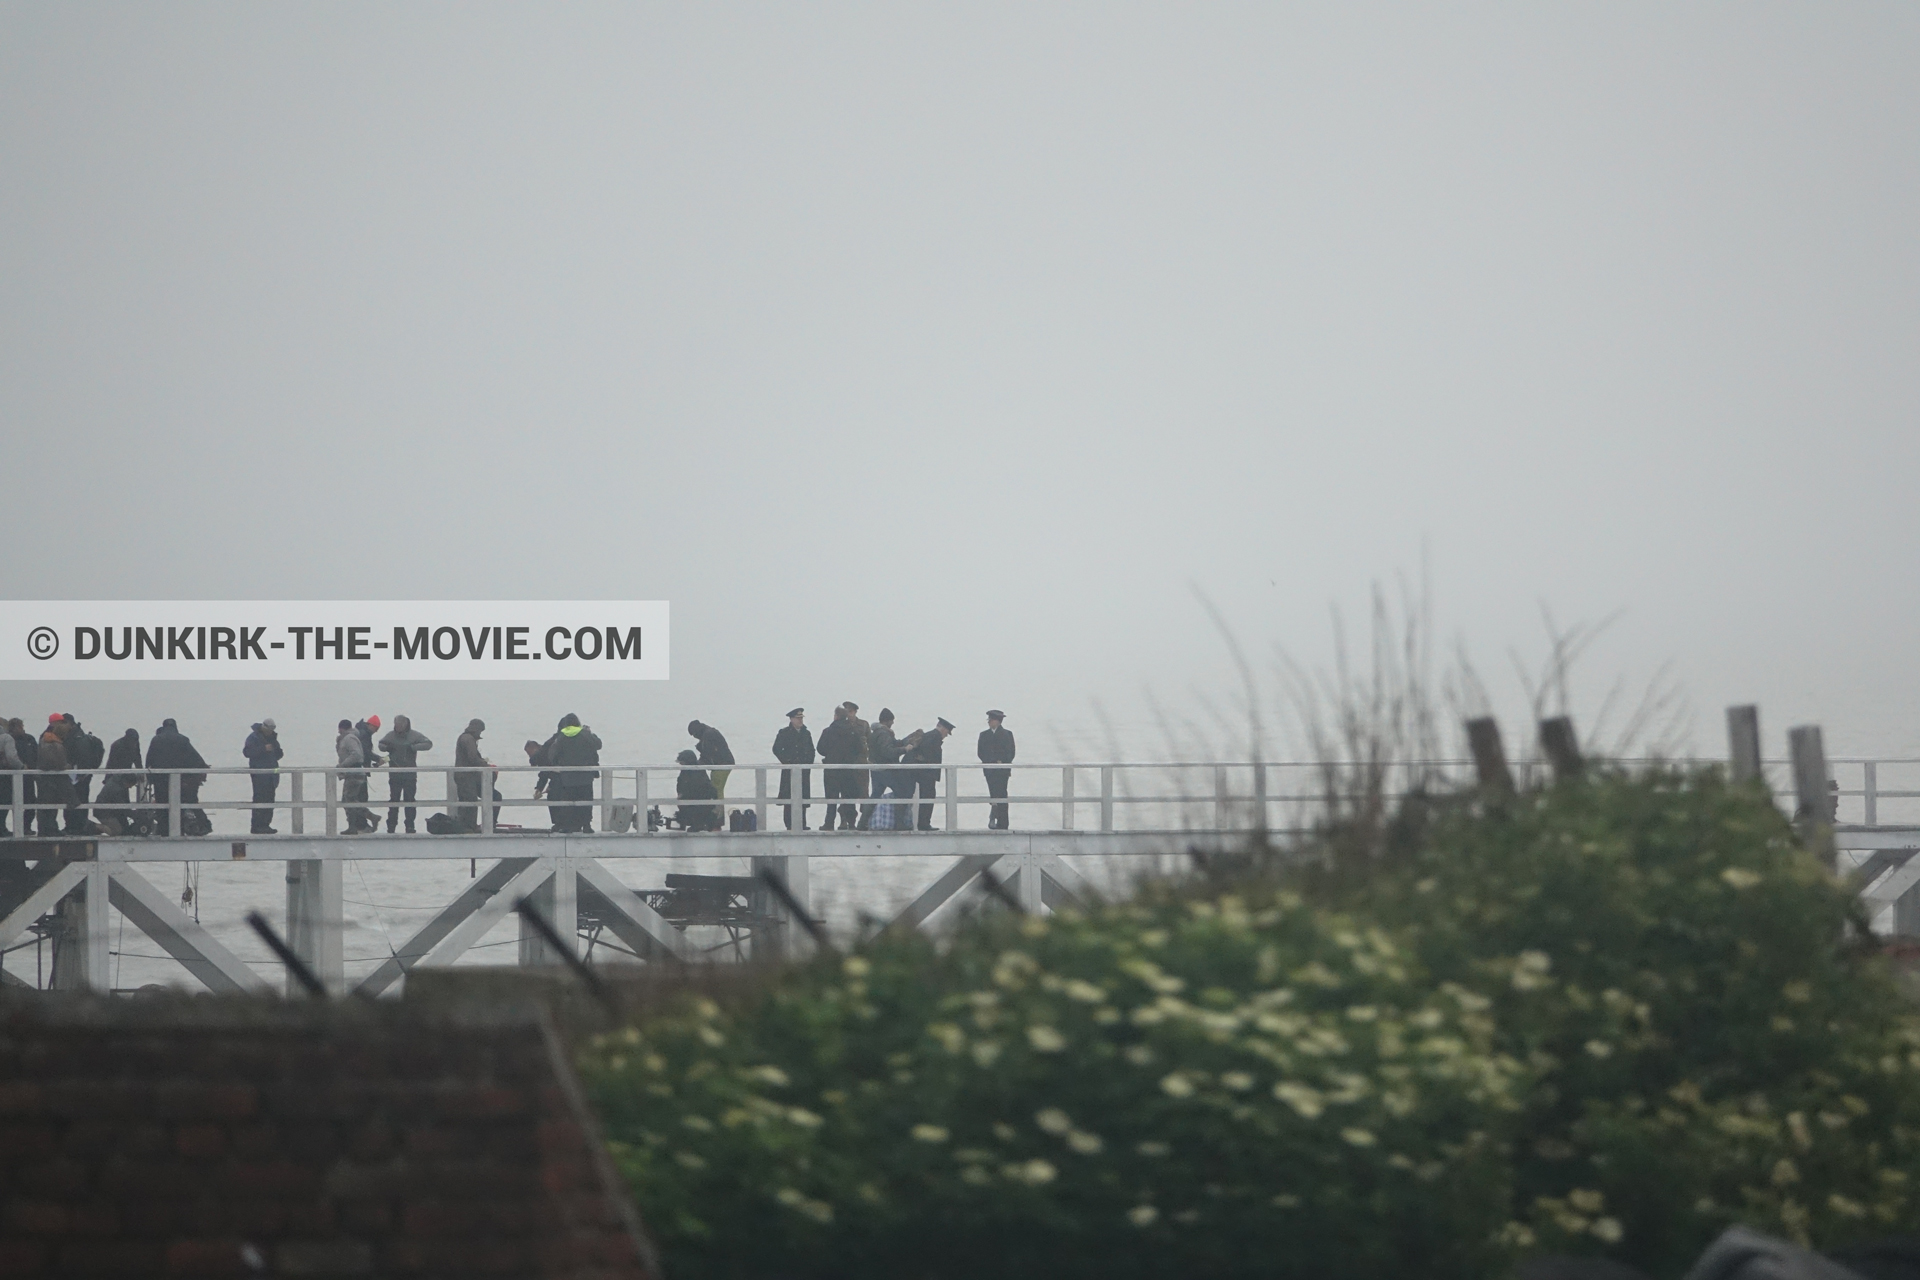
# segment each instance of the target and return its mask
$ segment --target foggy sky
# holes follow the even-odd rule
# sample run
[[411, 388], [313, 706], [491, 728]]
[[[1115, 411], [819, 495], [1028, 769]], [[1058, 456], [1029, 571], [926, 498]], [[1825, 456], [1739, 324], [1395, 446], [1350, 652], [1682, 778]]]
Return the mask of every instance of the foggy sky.
[[1693, 746], [1717, 752], [1721, 705], [1759, 700], [1773, 751], [1790, 722], [1821, 721], [1833, 753], [1920, 753], [1920, 595], [1914, 590], [1920, 390], [1920, 11], [1908, 4], [1144, 5], [0, 5], [0, 475], [7, 477], [2, 596], [17, 598], [640, 598], [673, 602], [673, 680], [634, 688], [128, 685], [5, 687], [0, 711], [73, 710], [102, 733], [176, 714], [217, 763], [235, 764], [247, 721], [276, 714], [299, 762], [325, 762], [334, 717], [407, 709], [446, 745], [471, 713], [500, 725], [493, 758], [576, 709], [626, 758], [669, 759], [693, 714], [723, 726], [743, 759], [763, 756], [786, 708], [852, 699], [920, 725], [1003, 706], [1034, 756], [1160, 746], [1149, 700], [1232, 699], [1236, 677], [1195, 588], [1216, 602], [1248, 649], [1328, 663], [1332, 604], [1358, 627], [1370, 587], [1429, 572], [1439, 644], [1462, 643], [1515, 716], [1507, 650], [1540, 660], [1543, 605], [1565, 624], [1620, 616], [1581, 668], [1580, 714], [1617, 678], [1638, 688], [1666, 662], [1696, 710]]

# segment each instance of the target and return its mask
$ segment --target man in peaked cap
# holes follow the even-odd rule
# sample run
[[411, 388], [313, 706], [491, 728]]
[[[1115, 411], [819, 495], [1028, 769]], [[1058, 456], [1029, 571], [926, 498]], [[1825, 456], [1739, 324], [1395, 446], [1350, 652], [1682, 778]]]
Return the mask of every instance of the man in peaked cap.
[[[788, 713], [788, 725], [780, 730], [773, 743], [772, 749], [776, 760], [785, 765], [810, 765], [816, 758], [815, 744], [811, 732], [804, 724], [804, 709], [797, 707]], [[796, 769], [782, 769], [779, 799], [792, 799], [793, 776], [798, 773], [801, 799], [810, 797], [810, 770]], [[784, 806], [784, 819], [787, 830], [794, 829], [794, 805]], [[800, 807], [799, 829], [806, 830], [806, 807], [803, 803]]]
[[[1015, 758], [1015, 736], [1003, 726], [1004, 712], [996, 709], [987, 711], [988, 728], [980, 733], [977, 743], [977, 757], [984, 764], [1011, 764]], [[983, 769], [990, 796], [999, 801], [990, 807], [989, 829], [1007, 830], [1009, 825], [1009, 807], [1005, 802], [1011, 770], [1003, 768]]]
[[[919, 806], [917, 829], [923, 831], [935, 830], [932, 825], [933, 801], [936, 797], [941, 768], [933, 767], [907, 771], [907, 795], [913, 795], [917, 791], [922, 802]], [[915, 764], [939, 766], [943, 760], [943, 742], [956, 728], [950, 721], [940, 716], [934, 729], [927, 731], [907, 753], [903, 760]]]

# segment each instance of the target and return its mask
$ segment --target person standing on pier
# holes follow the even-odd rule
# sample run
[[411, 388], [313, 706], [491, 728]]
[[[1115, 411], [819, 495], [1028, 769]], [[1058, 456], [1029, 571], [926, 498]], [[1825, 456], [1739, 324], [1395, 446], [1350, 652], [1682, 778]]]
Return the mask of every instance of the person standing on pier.
[[62, 718], [67, 727], [65, 741], [70, 769], [76, 771], [72, 777], [74, 794], [73, 805], [66, 812], [66, 832], [70, 835], [99, 834], [99, 828], [89, 821], [86, 807], [90, 800], [93, 778], [91, 771], [100, 768], [105, 754], [105, 746], [98, 738], [85, 730], [71, 713], [63, 713]]
[[273, 816], [272, 804], [276, 797], [279, 779], [277, 772], [278, 764], [285, 754], [277, 735], [277, 727], [273, 718], [266, 718], [252, 726], [252, 730], [243, 745], [243, 754], [252, 772], [250, 776], [253, 804], [268, 806], [251, 811], [250, 834], [277, 834], [271, 824]]
[[707, 768], [718, 798], [724, 800], [725, 790], [731, 769], [717, 766], [732, 766], [736, 762], [725, 737], [719, 730], [694, 719], [687, 726], [688, 733], [697, 740], [697, 762]]
[[[142, 756], [140, 741], [136, 729], [128, 728], [123, 735], [112, 744], [106, 759], [106, 774], [97, 802], [99, 806], [131, 804], [133, 791], [141, 784], [142, 776], [139, 772]], [[132, 810], [97, 807], [95, 811], [101, 826], [110, 834], [117, 836], [125, 834], [134, 824]]]
[[[814, 741], [810, 730], [804, 726], [804, 709], [796, 707], [788, 713], [789, 724], [780, 730], [774, 741], [772, 749], [776, 760], [785, 765], [807, 765], [814, 761], [816, 754]], [[792, 799], [794, 773], [798, 772], [800, 799], [810, 798], [810, 770], [782, 769], [778, 799]], [[784, 807], [785, 827], [790, 830], [795, 829], [794, 806], [790, 804]], [[806, 830], [806, 804], [799, 807], [799, 830]]]
[[[922, 802], [919, 807], [917, 829], [923, 831], [936, 830], [932, 825], [933, 801], [936, 797], [941, 768], [933, 767], [913, 770], [908, 773], [908, 796], [917, 790]], [[940, 766], [943, 760], [943, 743], [956, 727], [942, 716], [933, 730], [927, 731], [906, 755], [906, 761], [922, 765]]]
[[[894, 781], [895, 772], [891, 766], [897, 764], [901, 755], [901, 749], [893, 728], [895, 718], [890, 709], [883, 707], [868, 733], [868, 758], [870, 763], [888, 767], [872, 769], [870, 775], [870, 797], [876, 801], [886, 796]], [[876, 806], [870, 803], [862, 807], [859, 825], [861, 829], [871, 829]]]
[[[871, 726], [858, 716], [859, 705], [849, 700], [843, 704], [846, 714], [846, 720], [855, 749], [853, 758], [856, 763], [867, 764], [871, 762]], [[848, 785], [843, 792], [848, 798], [863, 800], [868, 797], [870, 788], [870, 771], [864, 769], [849, 772]], [[850, 811], [854, 806], [847, 806], [842, 823], [843, 829], [853, 829], [856, 825]], [[861, 805], [859, 809], [860, 827], [864, 828], [871, 809], [871, 805]]]
[[[14, 780], [9, 771], [21, 771], [25, 767], [7, 721], [0, 717], [0, 838], [11, 838], [12, 834], [7, 828], [7, 821], [10, 814], [13, 795]], [[25, 817], [23, 812], [23, 830], [21, 834], [25, 834]]]
[[[212, 827], [204, 812], [196, 808], [200, 788], [205, 781], [208, 764], [186, 735], [180, 732], [174, 719], [168, 717], [150, 739], [147, 752], [146, 767], [154, 787], [154, 799], [162, 808], [159, 820], [159, 834], [171, 835], [166, 809], [172, 798], [172, 785], [176, 776], [179, 784], [179, 801], [182, 807], [182, 830], [188, 834], [208, 834]], [[194, 770], [175, 774], [156, 772], [161, 770]]]
[[365, 803], [368, 799], [368, 776], [365, 770], [366, 756], [361, 737], [353, 721], [342, 719], [338, 724], [336, 751], [341, 800], [346, 807], [348, 824], [344, 835], [357, 835], [377, 830], [377, 820]]
[[391, 806], [386, 821], [386, 832], [394, 834], [400, 814], [400, 804], [405, 801], [405, 833], [415, 834], [417, 787], [418, 773], [414, 771], [420, 753], [432, 749], [432, 741], [423, 734], [413, 729], [408, 715], [397, 715], [391, 730], [379, 741], [379, 747], [387, 753], [391, 771], [388, 780]]
[[[822, 830], [834, 831], [836, 815], [840, 816], [842, 829], [851, 830], [856, 819], [855, 806], [849, 803], [835, 806], [835, 800], [865, 796], [864, 772], [847, 769], [823, 769], [823, 794], [827, 799]], [[821, 761], [829, 765], [855, 763], [859, 757], [859, 747], [851, 723], [851, 712], [844, 705], [834, 708], [834, 720], [821, 734], [818, 741], [818, 751]], [[860, 778], [859, 790], [853, 789], [856, 776]]]
[[575, 714], [569, 713], [560, 720], [556, 733], [542, 749], [546, 756], [545, 764], [554, 769], [553, 779], [548, 789], [549, 800], [559, 805], [561, 818], [555, 830], [584, 833], [592, 831], [592, 810], [589, 802], [593, 799], [595, 774], [584, 771], [585, 767], [599, 765], [599, 752], [602, 742]]
[[[1015, 758], [1015, 736], [1003, 727], [1004, 711], [990, 709], [986, 714], [989, 727], [980, 733], [977, 743], [977, 757], [984, 764], [1011, 764]], [[990, 796], [1001, 802], [990, 807], [989, 829], [1007, 830], [1009, 825], [1009, 807], [1005, 802], [1011, 770], [1003, 768], [983, 770]]]
[[466, 803], [454, 810], [452, 817], [459, 828], [467, 832], [478, 831], [480, 812], [478, 805], [490, 775], [491, 763], [481, 754], [479, 743], [486, 727], [483, 720], [474, 717], [456, 742], [455, 781], [457, 798]]
[[23, 769], [27, 771], [20, 779], [22, 811], [20, 836], [31, 836], [35, 817], [34, 806], [37, 794], [38, 743], [34, 736], [26, 731], [22, 718], [11, 718], [5, 728], [13, 740]]
[[69, 763], [65, 747], [67, 724], [57, 714], [50, 717], [48, 726], [38, 742], [38, 766], [42, 775], [37, 781], [39, 799], [45, 807], [40, 808], [39, 827], [42, 837], [60, 835], [62, 810], [71, 806], [74, 798], [72, 783], [68, 775]]

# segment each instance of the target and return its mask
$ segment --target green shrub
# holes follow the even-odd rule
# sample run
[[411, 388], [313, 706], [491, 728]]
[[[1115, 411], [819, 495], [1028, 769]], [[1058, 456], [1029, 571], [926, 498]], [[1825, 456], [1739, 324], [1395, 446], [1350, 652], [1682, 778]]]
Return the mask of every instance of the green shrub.
[[1729, 1220], [1824, 1243], [1909, 1219], [1920, 1034], [1880, 964], [1846, 939], [1850, 897], [1801, 851], [1764, 797], [1703, 774], [1654, 773], [1532, 793], [1489, 811], [1463, 799], [1420, 808], [1403, 823], [1398, 856], [1355, 875], [1249, 875], [1230, 885], [1148, 888], [1130, 902], [1046, 919], [975, 921], [945, 941], [885, 935], [851, 957], [797, 966], [720, 1004], [699, 994], [586, 1048], [581, 1065], [622, 1167], [676, 1277], [788, 1275], [1492, 1275], [1536, 1249], [1602, 1252], [1675, 1274]]

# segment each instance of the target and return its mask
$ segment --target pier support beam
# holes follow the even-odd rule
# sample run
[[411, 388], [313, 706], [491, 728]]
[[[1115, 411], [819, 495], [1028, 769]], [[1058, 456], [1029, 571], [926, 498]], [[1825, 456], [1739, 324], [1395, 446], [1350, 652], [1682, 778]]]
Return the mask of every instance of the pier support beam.
[[[286, 878], [287, 937], [290, 946], [324, 983], [330, 992], [339, 993], [345, 989], [343, 938], [345, 924], [343, 893], [343, 863], [336, 859], [301, 859], [287, 862]], [[287, 995], [303, 995], [303, 991], [288, 974]]]

